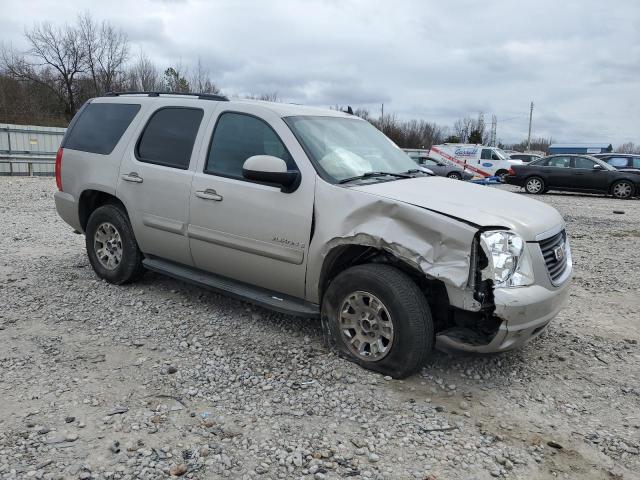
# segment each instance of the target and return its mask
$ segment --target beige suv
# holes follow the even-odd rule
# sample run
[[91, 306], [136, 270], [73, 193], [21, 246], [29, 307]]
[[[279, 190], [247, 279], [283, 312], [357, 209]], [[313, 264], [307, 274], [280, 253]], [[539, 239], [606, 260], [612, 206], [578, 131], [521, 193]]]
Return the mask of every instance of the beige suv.
[[57, 156], [55, 204], [60, 215], [72, 228], [85, 234], [88, 257], [97, 275], [116, 285], [134, 281], [148, 269], [228, 294], [284, 313], [304, 317], [321, 317], [336, 347], [364, 367], [398, 378], [417, 370], [433, 347], [478, 352], [498, 352], [517, 347], [541, 333], [567, 299], [572, 267], [563, 219], [554, 208], [517, 194], [430, 175], [368, 122], [346, 113], [285, 104], [242, 100], [230, 101], [220, 96], [141, 93], [111, 95], [90, 100], [72, 121]]

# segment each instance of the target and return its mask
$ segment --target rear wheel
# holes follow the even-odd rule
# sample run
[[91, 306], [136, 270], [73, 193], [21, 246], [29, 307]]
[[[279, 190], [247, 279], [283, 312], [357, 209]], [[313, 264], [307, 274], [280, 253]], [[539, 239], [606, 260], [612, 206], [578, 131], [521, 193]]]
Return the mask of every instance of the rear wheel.
[[128, 218], [122, 208], [116, 205], [105, 205], [96, 209], [89, 218], [85, 234], [86, 248], [90, 263], [98, 276], [114, 284], [122, 284], [134, 281], [140, 277], [144, 271], [142, 264], [143, 255], [139, 249]]
[[541, 194], [546, 192], [546, 186], [543, 180], [539, 177], [531, 177], [526, 180], [525, 187], [526, 192], [532, 194]]
[[457, 180], [461, 180], [462, 179], [462, 175], [458, 172], [449, 172], [446, 176], [449, 178]]
[[622, 180], [617, 182], [613, 184], [611, 190], [612, 194], [615, 198], [622, 199], [628, 199], [632, 197], [634, 193], [634, 186], [631, 182], [626, 180]]
[[332, 338], [339, 350], [363, 367], [396, 378], [404, 378], [416, 371], [423, 363], [433, 346], [434, 340], [433, 323], [429, 306], [424, 295], [412, 279], [401, 271], [388, 265], [378, 264], [367, 264], [352, 267], [339, 274], [331, 283], [324, 296], [322, 304], [323, 321], [328, 325]]

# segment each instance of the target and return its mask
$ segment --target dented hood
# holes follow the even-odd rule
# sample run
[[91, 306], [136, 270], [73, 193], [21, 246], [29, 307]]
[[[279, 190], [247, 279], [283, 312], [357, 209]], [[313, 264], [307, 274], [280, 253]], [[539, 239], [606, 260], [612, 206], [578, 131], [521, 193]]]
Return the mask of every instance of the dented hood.
[[352, 189], [431, 210], [480, 227], [506, 227], [516, 232], [526, 241], [536, 240], [536, 236], [565, 223], [556, 209], [543, 203], [518, 194], [486, 186], [473, 184], [441, 177], [418, 177], [351, 187]]

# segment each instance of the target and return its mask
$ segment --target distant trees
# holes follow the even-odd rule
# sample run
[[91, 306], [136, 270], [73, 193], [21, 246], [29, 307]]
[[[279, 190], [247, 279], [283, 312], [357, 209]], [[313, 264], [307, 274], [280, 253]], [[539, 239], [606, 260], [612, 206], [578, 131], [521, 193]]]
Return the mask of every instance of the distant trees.
[[164, 76], [159, 75], [161, 70], [141, 51], [137, 57], [131, 59], [129, 42], [126, 33], [106, 21], [98, 22], [87, 13], [78, 16], [74, 23], [57, 26], [47, 22], [34, 25], [24, 33], [29, 47], [23, 52], [4, 45], [0, 50], [0, 122], [38, 123], [45, 125], [65, 125], [88, 98], [98, 96], [110, 91], [159, 91], [219, 93], [219, 89], [199, 60], [190, 75], [189, 69], [178, 64], [164, 70]]
[[640, 145], [636, 145], [632, 142], [628, 142], [619, 146], [614, 150], [615, 152], [631, 154], [640, 154]]

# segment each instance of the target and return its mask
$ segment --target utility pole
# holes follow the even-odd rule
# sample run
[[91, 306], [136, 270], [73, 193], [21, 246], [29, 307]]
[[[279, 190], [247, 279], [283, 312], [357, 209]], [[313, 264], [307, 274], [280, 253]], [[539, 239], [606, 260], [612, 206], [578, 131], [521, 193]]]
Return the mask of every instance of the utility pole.
[[384, 103], [382, 103], [381, 106], [381, 120], [383, 123], [384, 119]]
[[496, 115], [492, 115], [491, 131], [490, 136], [490, 146], [496, 146], [497, 126], [497, 119]]
[[532, 103], [531, 101], [530, 110], [529, 126], [528, 135], [527, 146], [527, 150], [530, 150], [531, 146], [531, 136], [532, 120], [532, 116], [534, 105], [533, 101]]

